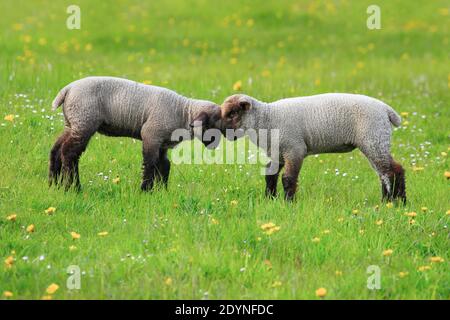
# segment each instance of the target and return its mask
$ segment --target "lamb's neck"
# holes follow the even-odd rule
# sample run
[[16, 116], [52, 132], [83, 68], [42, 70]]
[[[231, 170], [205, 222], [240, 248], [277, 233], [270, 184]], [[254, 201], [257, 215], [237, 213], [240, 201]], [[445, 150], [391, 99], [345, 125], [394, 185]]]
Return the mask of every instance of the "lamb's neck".
[[254, 104], [253, 109], [254, 107], [255, 117], [255, 128], [253, 129], [271, 129], [270, 115], [271, 109], [270, 105], [268, 103], [260, 102], [258, 100], [258, 102]]
[[185, 129], [189, 130], [191, 129], [190, 125], [194, 119], [198, 116], [201, 111], [203, 111], [202, 105], [197, 100], [189, 98], [184, 98], [183, 105], [182, 103], [183, 117], [183, 124]]

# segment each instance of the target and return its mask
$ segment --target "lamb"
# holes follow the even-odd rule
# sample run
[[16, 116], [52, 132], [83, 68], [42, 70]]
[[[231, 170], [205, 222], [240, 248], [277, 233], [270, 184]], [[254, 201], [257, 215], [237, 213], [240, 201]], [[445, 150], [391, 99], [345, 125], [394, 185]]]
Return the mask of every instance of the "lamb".
[[[220, 120], [220, 106], [210, 101], [191, 99], [180, 95], [173, 91], [161, 87], [146, 85], [124, 79], [112, 77], [88, 77], [70, 83], [59, 92], [52, 104], [54, 110], [64, 103], [63, 110], [65, 121], [65, 130], [57, 140], [50, 152], [49, 173], [49, 185], [64, 184], [67, 191], [75, 182], [75, 187], [79, 190], [81, 186], [80, 182], [78, 165], [80, 156], [85, 150], [91, 137], [97, 132], [109, 136], [117, 136], [130, 137], [142, 140], [143, 164], [143, 177], [141, 189], [147, 191], [152, 189], [155, 181], [162, 181], [167, 188], [170, 169], [170, 162], [167, 156], [168, 149], [173, 147], [182, 141], [171, 141], [171, 133], [177, 129], [187, 129], [191, 139], [195, 136], [201, 139], [199, 135], [209, 128], [219, 126], [214, 123]], [[218, 145], [218, 141], [209, 142], [201, 141], [209, 148], [213, 148]]]
[[[324, 153], [338, 153], [349, 152], [358, 147], [379, 175], [382, 187], [382, 199], [389, 201], [400, 198], [403, 203], [406, 203], [405, 177], [404, 170], [401, 165], [394, 161], [390, 153], [391, 124], [398, 127], [401, 122], [400, 116], [389, 106], [381, 101], [374, 98], [362, 95], [339, 93], [328, 93], [317, 95], [284, 99], [269, 103], [262, 102], [243, 94], [238, 94], [228, 97], [222, 105], [222, 132], [228, 129], [241, 130], [256, 129], [279, 130], [279, 150], [278, 155], [267, 155], [272, 159], [266, 170], [266, 196], [275, 197], [278, 178], [281, 168], [286, 168], [282, 177], [282, 182], [287, 200], [292, 200], [296, 192], [298, 176], [304, 159], [308, 155]], [[274, 142], [269, 140], [267, 146], [261, 146], [267, 152], [271, 150], [271, 146]], [[258, 140], [249, 136], [250, 140], [258, 146]], [[277, 168], [270, 173], [269, 168]], [[226, 137], [231, 140], [230, 135]]]

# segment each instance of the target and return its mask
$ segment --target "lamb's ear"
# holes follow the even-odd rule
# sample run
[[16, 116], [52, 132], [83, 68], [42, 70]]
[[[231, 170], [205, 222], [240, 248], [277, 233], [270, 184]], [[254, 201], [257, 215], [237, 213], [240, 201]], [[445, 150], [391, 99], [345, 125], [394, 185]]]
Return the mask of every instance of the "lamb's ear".
[[248, 101], [244, 100], [239, 102], [239, 106], [242, 110], [247, 111], [251, 108], [251, 103]]
[[204, 126], [208, 122], [209, 118], [209, 116], [206, 112], [202, 111], [197, 115], [190, 124], [190, 126], [191, 128]]

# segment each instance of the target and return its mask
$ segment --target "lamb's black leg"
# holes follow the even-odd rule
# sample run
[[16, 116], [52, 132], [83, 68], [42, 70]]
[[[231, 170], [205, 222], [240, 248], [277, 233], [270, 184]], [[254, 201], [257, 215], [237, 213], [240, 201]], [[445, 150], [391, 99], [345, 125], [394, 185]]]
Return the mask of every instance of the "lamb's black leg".
[[297, 190], [297, 186], [298, 176], [303, 162], [303, 158], [299, 158], [291, 160], [285, 160], [285, 171], [282, 177], [282, 181], [285, 193], [285, 199], [288, 201], [293, 201], [294, 197]]
[[369, 160], [372, 166], [376, 171], [380, 177], [382, 193], [382, 201], [391, 201], [399, 199], [404, 203], [406, 203], [406, 191], [404, 170], [401, 165], [394, 161], [392, 157], [388, 151], [381, 149], [369, 149], [361, 148], [361, 150]]
[[155, 179], [159, 173], [158, 169], [159, 165], [159, 158], [160, 150], [159, 146], [146, 139], [143, 139], [143, 178], [141, 186], [141, 191], [149, 191], [153, 189]]
[[63, 143], [67, 138], [69, 136], [69, 132], [65, 131], [56, 141], [54, 145], [51, 150], [49, 160], [49, 171], [48, 182], [50, 187], [53, 183], [56, 185], [58, 184], [58, 180], [61, 172], [62, 167], [61, 152], [61, 148]]
[[266, 186], [265, 193], [266, 197], [274, 198], [277, 194], [277, 186], [279, 174], [284, 164], [272, 161], [267, 164], [266, 171], [265, 179], [266, 181]]
[[169, 160], [167, 156], [167, 149], [160, 149], [160, 152], [158, 166], [158, 173], [157, 178], [161, 179], [161, 180], [164, 184], [164, 185], [167, 189], [170, 171], [170, 167], [171, 165]]
[[405, 172], [402, 166], [396, 162], [391, 158], [391, 165], [388, 171], [385, 173], [389, 180], [390, 184], [390, 193], [383, 194], [383, 198], [388, 198], [388, 200], [394, 200], [399, 198], [404, 205], [406, 202], [406, 193], [405, 176]]
[[64, 183], [66, 191], [69, 190], [73, 183], [75, 183], [76, 189], [79, 191], [81, 187], [79, 176], [78, 163], [79, 165], [79, 159], [81, 155], [85, 150], [88, 144], [90, 138], [93, 134], [77, 134], [72, 131], [64, 141], [61, 148], [62, 172], [63, 177], [62, 180]]

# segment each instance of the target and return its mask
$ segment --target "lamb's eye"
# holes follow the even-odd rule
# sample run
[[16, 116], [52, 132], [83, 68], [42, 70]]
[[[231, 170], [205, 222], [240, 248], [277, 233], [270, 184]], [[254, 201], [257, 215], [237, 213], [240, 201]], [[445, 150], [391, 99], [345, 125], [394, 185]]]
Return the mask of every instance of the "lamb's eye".
[[228, 118], [232, 118], [237, 114], [236, 111], [232, 111], [228, 114]]

